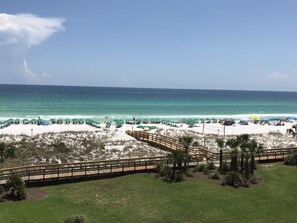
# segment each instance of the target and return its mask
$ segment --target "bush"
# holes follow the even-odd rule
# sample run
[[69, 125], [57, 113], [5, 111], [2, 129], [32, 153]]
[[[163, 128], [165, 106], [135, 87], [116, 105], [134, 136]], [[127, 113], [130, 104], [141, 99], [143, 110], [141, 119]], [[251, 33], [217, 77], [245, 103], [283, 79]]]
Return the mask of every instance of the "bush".
[[208, 175], [210, 171], [209, 170], [207, 167], [204, 167], [203, 174]]
[[72, 216], [68, 218], [63, 222], [65, 223], [85, 223], [86, 221], [86, 220], [85, 216], [81, 215], [75, 215], [77, 216]]
[[178, 173], [176, 177], [175, 182], [181, 182], [183, 179], [183, 175], [180, 173]]
[[249, 179], [243, 178], [241, 184], [242, 186], [246, 187], [250, 187], [250, 183]]
[[188, 177], [193, 177], [193, 175], [188, 171], [186, 171], [185, 175]]
[[219, 180], [220, 178], [218, 173], [216, 172], [212, 174], [211, 174], [210, 178], [215, 180]]
[[229, 171], [229, 167], [227, 163], [225, 162], [223, 162], [221, 168], [220, 172], [222, 173], [220, 174], [225, 174]]
[[285, 165], [289, 165], [296, 166], [297, 164], [297, 153], [290, 155], [285, 159], [284, 163]]
[[4, 186], [4, 189], [7, 191], [11, 191], [11, 195], [14, 199], [15, 198], [22, 200], [20, 199], [25, 199], [26, 195], [25, 190], [26, 187], [24, 182], [20, 176], [14, 174], [10, 176], [8, 181], [7, 182]]
[[159, 163], [157, 166], [157, 170], [159, 175], [164, 179], [164, 181], [168, 182], [171, 181], [172, 173], [172, 171], [170, 167], [163, 163]]
[[252, 175], [249, 180], [250, 183], [253, 184], [257, 184], [258, 182], [258, 180], [256, 176]]
[[206, 166], [204, 164], [200, 164], [199, 166], [198, 164], [198, 172], [203, 172]]
[[235, 171], [232, 171], [228, 172], [225, 178], [225, 183], [230, 186], [232, 186], [236, 188], [240, 186], [242, 182], [242, 179], [239, 173]]
[[214, 170], [215, 168], [215, 166], [213, 162], [212, 161], [207, 164], [207, 168], [210, 170]]

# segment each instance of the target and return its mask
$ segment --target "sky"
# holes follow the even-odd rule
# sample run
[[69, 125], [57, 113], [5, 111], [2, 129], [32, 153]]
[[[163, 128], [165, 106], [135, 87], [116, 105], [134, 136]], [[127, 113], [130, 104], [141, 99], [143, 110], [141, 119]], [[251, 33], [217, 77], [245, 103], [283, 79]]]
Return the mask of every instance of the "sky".
[[297, 91], [297, 1], [253, 0], [116, 0], [53, 0], [49, 1], [31, 0], [0, 0], [0, 84], [35, 84], [124, 87], [172, 88], [197, 89], [209, 89]]

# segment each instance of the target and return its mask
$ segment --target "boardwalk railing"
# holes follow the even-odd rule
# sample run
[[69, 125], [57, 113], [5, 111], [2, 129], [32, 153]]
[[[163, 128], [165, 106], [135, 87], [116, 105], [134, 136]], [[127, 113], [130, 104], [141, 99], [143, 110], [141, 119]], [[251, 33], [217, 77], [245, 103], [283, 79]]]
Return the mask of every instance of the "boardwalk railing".
[[169, 163], [169, 159], [165, 156], [166, 157], [149, 157], [145, 158], [125, 159], [114, 160], [98, 161], [92, 161], [72, 163], [55, 164], [51, 164], [37, 165], [16, 167], [14, 168], [0, 169], [0, 184], [6, 183], [7, 179], [13, 174], [19, 175], [21, 177], [28, 183], [37, 181], [42, 182], [65, 179], [70, 180], [77, 178], [88, 177], [94, 177], [103, 175], [122, 174], [147, 171], [155, 169], [159, 162]]
[[[133, 132], [129, 130], [125, 132], [138, 140], [147, 142], [156, 145], [158, 145], [167, 149], [172, 150], [182, 149], [183, 147], [181, 143], [176, 139], [169, 137], [161, 135], [150, 133], [138, 131]], [[255, 154], [255, 161], [270, 161], [285, 160], [286, 156], [292, 153], [297, 152], [297, 147], [288, 148], [272, 149], [265, 150], [260, 154]], [[189, 152], [190, 155], [198, 156], [201, 160], [203, 159], [215, 161], [219, 160], [220, 153], [216, 152], [212, 152], [207, 149], [207, 147], [197, 147], [191, 146]], [[230, 159], [230, 152], [224, 152], [223, 155], [225, 159]]]
[[[138, 131], [133, 131], [128, 130], [126, 133], [131, 136], [140, 141], [143, 141], [151, 144], [159, 146], [171, 151], [174, 150], [182, 149], [183, 145], [176, 139], [162, 135]], [[214, 156], [214, 153], [210, 151], [205, 147], [201, 147], [201, 146], [198, 147], [194, 146], [190, 146], [189, 149], [189, 155], [197, 157], [199, 157], [201, 161], [204, 157], [204, 159], [209, 159]]]

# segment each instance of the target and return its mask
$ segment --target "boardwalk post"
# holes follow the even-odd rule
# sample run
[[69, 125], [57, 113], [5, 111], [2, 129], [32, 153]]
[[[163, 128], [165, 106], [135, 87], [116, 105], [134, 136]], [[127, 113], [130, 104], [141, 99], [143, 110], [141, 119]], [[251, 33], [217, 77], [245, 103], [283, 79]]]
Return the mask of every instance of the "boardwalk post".
[[124, 163], [122, 163], [122, 173], [124, 173]]
[[28, 186], [30, 183], [30, 170], [28, 170]]
[[134, 161], [134, 173], [136, 170], [136, 163]]
[[58, 166], [57, 173], [57, 181], [59, 181], [59, 168]]
[[45, 169], [43, 169], [43, 184], [45, 180]]
[[100, 173], [100, 163], [97, 167], [98, 171], [98, 176]]

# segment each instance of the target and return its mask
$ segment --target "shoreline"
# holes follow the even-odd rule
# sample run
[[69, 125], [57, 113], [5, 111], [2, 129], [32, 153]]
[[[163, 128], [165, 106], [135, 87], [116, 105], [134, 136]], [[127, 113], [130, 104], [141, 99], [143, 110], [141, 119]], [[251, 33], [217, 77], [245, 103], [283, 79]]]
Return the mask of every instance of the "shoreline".
[[[54, 124], [43, 126], [44, 125], [28, 124], [13, 124], [0, 130], [0, 135], [25, 135], [29, 136], [47, 133], [76, 132], [81, 132], [88, 131], [92, 132], [106, 130], [116, 132], [120, 132], [125, 133], [126, 130], [142, 130], [136, 127], [140, 125], [132, 124], [123, 124], [122, 128], [116, 128], [115, 124], [108, 128], [98, 128], [85, 124]], [[249, 125], [241, 125], [237, 124], [230, 126], [224, 126], [218, 123], [210, 123], [204, 125], [204, 134], [209, 134], [221, 136], [247, 134], [260, 134], [277, 133], [286, 134], [286, 130], [292, 127], [296, 122], [292, 123], [286, 123], [282, 126], [264, 125], [249, 123]], [[174, 127], [163, 124], [142, 124], [148, 126], [157, 126], [156, 130], [161, 129], [181, 130], [194, 132], [202, 134], [203, 132], [203, 124], [201, 123], [189, 128], [187, 124], [182, 124], [178, 127]]]

